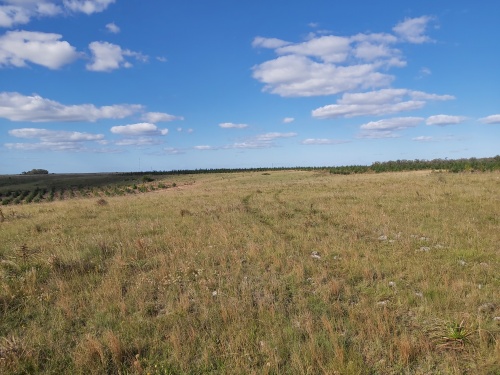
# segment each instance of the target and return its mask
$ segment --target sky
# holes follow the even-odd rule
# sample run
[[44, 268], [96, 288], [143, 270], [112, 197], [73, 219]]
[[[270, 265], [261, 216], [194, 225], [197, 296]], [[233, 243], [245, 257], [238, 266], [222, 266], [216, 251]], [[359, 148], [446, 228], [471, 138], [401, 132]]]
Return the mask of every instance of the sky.
[[45, 169], [52, 173], [163, 171], [187, 169], [367, 165], [377, 161], [449, 158], [491, 157], [500, 154], [500, 21], [500, 1], [431, 0], [409, 1], [379, 0], [211, 0], [0, 0], [0, 174], [16, 174], [33, 169]]

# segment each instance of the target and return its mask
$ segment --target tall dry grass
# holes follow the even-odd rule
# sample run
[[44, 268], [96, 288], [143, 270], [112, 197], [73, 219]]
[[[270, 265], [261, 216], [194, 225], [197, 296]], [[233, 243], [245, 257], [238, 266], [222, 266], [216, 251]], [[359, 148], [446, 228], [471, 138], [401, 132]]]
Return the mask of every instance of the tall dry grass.
[[6, 373], [227, 374], [430, 374], [494, 374], [500, 372], [500, 251], [500, 174], [404, 173], [337, 177], [324, 172], [284, 172], [199, 175], [193, 185], [141, 195], [109, 198], [106, 205], [91, 199], [18, 206], [3, 210], [4, 221], [0, 223], [0, 370]]

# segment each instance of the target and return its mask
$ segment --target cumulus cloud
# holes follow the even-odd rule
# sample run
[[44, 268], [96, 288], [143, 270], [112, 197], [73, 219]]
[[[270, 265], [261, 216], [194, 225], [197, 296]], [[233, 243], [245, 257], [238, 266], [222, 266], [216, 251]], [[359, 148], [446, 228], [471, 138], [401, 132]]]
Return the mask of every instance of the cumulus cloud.
[[364, 130], [400, 130], [412, 127], [418, 126], [424, 119], [419, 117], [401, 117], [397, 118], [385, 119], [377, 121], [372, 121], [362, 125], [360, 128]]
[[274, 38], [255, 37], [252, 43], [252, 46], [256, 48], [260, 47], [265, 48], [273, 49], [282, 47], [291, 44], [291, 43], [275, 38]]
[[323, 35], [312, 34], [309, 39], [303, 42], [293, 43], [274, 38], [256, 37], [251, 45], [257, 48], [272, 48], [278, 57], [253, 66], [253, 77], [264, 84], [263, 91], [286, 97], [331, 95], [349, 91], [381, 88], [389, 86], [394, 77], [386, 72], [390, 68], [407, 66], [400, 50], [393, 45], [404, 42], [419, 43], [430, 40], [425, 34], [426, 28], [432, 17], [424, 16], [416, 18], [407, 19], [395, 26], [393, 30], [396, 35], [385, 33], [378, 33], [358, 34], [351, 36]]
[[64, 0], [63, 3], [66, 8], [74, 12], [80, 12], [84, 13], [88, 15], [104, 11], [109, 5], [114, 3], [116, 0]]
[[336, 94], [345, 91], [381, 87], [389, 85], [394, 80], [392, 76], [376, 71], [376, 66], [369, 64], [361, 64], [346, 66], [338, 66], [331, 63], [317, 62], [305, 56], [294, 54], [280, 57], [253, 67], [253, 77], [265, 84], [264, 91], [286, 97], [304, 97]]
[[148, 60], [148, 57], [140, 53], [122, 49], [120, 46], [107, 42], [96, 42], [89, 43], [89, 48], [92, 55], [91, 62], [85, 66], [90, 71], [107, 72], [121, 68], [129, 68], [133, 66], [125, 57], [131, 57], [144, 62]]
[[295, 55], [308, 56], [321, 59], [322, 61], [332, 63], [338, 63], [345, 62], [348, 57], [351, 50], [350, 39], [346, 37], [342, 37], [331, 35], [320, 36], [307, 41], [300, 43], [286, 45], [276, 48], [275, 52], [279, 55]]
[[0, 5], [0, 27], [11, 27], [17, 25], [29, 23], [34, 16], [38, 18], [55, 16], [67, 12], [82, 12], [89, 15], [93, 13], [104, 11], [109, 5], [115, 2], [115, 0], [65, 0], [61, 2], [60, 0], [3, 0], [4, 5]]
[[246, 124], [238, 124], [227, 122], [225, 123], [221, 123], [220, 122], [219, 127], [227, 129], [243, 129], [248, 127], [248, 125]]
[[286, 124], [291, 123], [296, 120], [294, 119], [296, 118], [290, 117], [286, 117], [281, 121]]
[[459, 124], [465, 121], [466, 117], [462, 116], [440, 115], [434, 115], [436, 116], [431, 116], [426, 120], [426, 124], [429, 125], [435, 125], [442, 126]]
[[14, 0], [4, 0], [5, 5], [0, 5], [0, 27], [11, 27], [15, 25], [24, 24], [28, 23], [32, 17], [54, 16], [62, 12], [62, 8], [53, 2], [41, 0], [26, 0], [22, 1]]
[[480, 118], [479, 121], [486, 124], [500, 124], [500, 114], [494, 114], [496, 115], [491, 115], [486, 117]]
[[385, 119], [377, 121], [372, 121], [364, 124], [360, 126], [361, 132], [357, 136], [357, 138], [373, 139], [388, 138], [396, 138], [400, 136], [397, 131], [398, 131], [417, 126], [425, 120], [419, 117], [399, 117], [395, 118]]
[[100, 119], [119, 119], [127, 117], [143, 109], [142, 105], [116, 105], [96, 107], [92, 104], [70, 105], [64, 105], [58, 102], [44, 98], [35, 94], [27, 96], [14, 92], [0, 92], [0, 118], [6, 118], [13, 121], [47, 122], [51, 121], [58, 122], [68, 122], [87, 121], [94, 122]]
[[35, 151], [84, 151], [88, 150], [85, 142], [93, 142], [102, 143], [104, 140], [104, 135], [79, 132], [63, 131], [57, 131], [44, 129], [30, 128], [21, 128], [19, 129], [13, 129], [8, 132], [12, 137], [27, 139], [36, 139], [38, 142], [30, 143], [9, 143], [5, 144], [5, 147], [12, 150]]
[[397, 24], [392, 30], [404, 41], [411, 42], [409, 43], [419, 44], [432, 41], [432, 40], [429, 36], [425, 35], [425, 33], [430, 22], [434, 20], [434, 18], [430, 16], [423, 16], [415, 18], [407, 18], [403, 21]]
[[110, 131], [113, 133], [125, 136], [157, 136], [164, 135], [168, 134], [168, 129], [159, 129], [156, 125], [149, 123], [139, 123], [135, 124], [125, 125], [111, 127]]
[[437, 100], [441, 101], [455, 99], [450, 95], [439, 95], [405, 89], [382, 89], [382, 90], [360, 93], [346, 93], [334, 104], [323, 106], [312, 111], [312, 116], [319, 119], [362, 116], [373, 115], [378, 116], [419, 109], [425, 106], [426, 102], [430, 100]]
[[304, 139], [301, 143], [301, 144], [306, 145], [333, 145], [347, 143], [349, 141], [332, 139], [321, 138], [307, 138], [309, 139]]
[[171, 115], [167, 113], [157, 112], [149, 112], [144, 114], [141, 118], [143, 120], [152, 123], [164, 122], [168, 122], [178, 120], [183, 120], [185, 119], [181, 116], [177, 116]]
[[120, 33], [120, 28], [114, 23], [109, 23], [107, 24], [106, 25], [106, 29], [110, 32], [114, 34], [116, 34]]
[[105, 136], [102, 134], [95, 134], [78, 132], [60, 131], [49, 130], [45, 129], [29, 128], [12, 129], [8, 133], [12, 136], [19, 138], [34, 139], [39, 139], [44, 142], [70, 142], [93, 141], [102, 140]]
[[52, 69], [58, 69], [74, 61], [79, 55], [75, 48], [65, 41], [61, 41], [62, 36], [58, 34], [26, 31], [10, 31], [0, 37], [0, 66], [7, 66], [24, 67], [31, 63], [43, 66]]

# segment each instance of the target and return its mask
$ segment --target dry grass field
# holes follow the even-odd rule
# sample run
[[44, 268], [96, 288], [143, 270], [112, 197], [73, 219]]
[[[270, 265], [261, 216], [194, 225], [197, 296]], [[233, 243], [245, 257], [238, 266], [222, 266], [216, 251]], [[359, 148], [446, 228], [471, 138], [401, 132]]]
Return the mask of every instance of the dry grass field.
[[101, 198], [95, 197], [2, 207], [0, 221], [0, 374], [471, 374], [500, 374], [500, 173], [459, 174], [418, 172], [341, 176], [319, 171], [275, 171], [268, 173], [247, 173], [168, 176], [163, 183], [177, 187], [141, 194]]

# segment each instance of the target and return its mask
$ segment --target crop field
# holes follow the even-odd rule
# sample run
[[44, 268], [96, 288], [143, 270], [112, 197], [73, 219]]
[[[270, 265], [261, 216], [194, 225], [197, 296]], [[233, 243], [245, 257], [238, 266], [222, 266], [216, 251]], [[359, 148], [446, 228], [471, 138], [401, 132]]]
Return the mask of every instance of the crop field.
[[138, 176], [123, 174], [97, 173], [95, 174], [68, 174], [46, 175], [8, 175], [0, 176], [0, 205], [15, 205], [25, 203], [36, 203], [85, 197], [104, 197], [141, 193], [173, 187], [164, 181], [159, 181], [155, 178], [145, 174]]
[[[66, 192], [75, 182], [47, 183], [46, 176], [24, 186], [0, 179], [2, 205], [8, 191], [30, 191], [55, 185], [54, 198], [48, 189], [37, 204], [23, 199], [0, 206], [0, 373], [5, 374], [496, 374], [500, 374], [500, 172], [454, 173], [423, 171], [338, 176], [327, 171], [282, 171], [158, 176], [147, 182], [136, 176], [127, 181], [84, 182], [71, 198]], [[134, 193], [104, 194], [115, 189]], [[141, 192], [139, 186], [154, 186]]]

